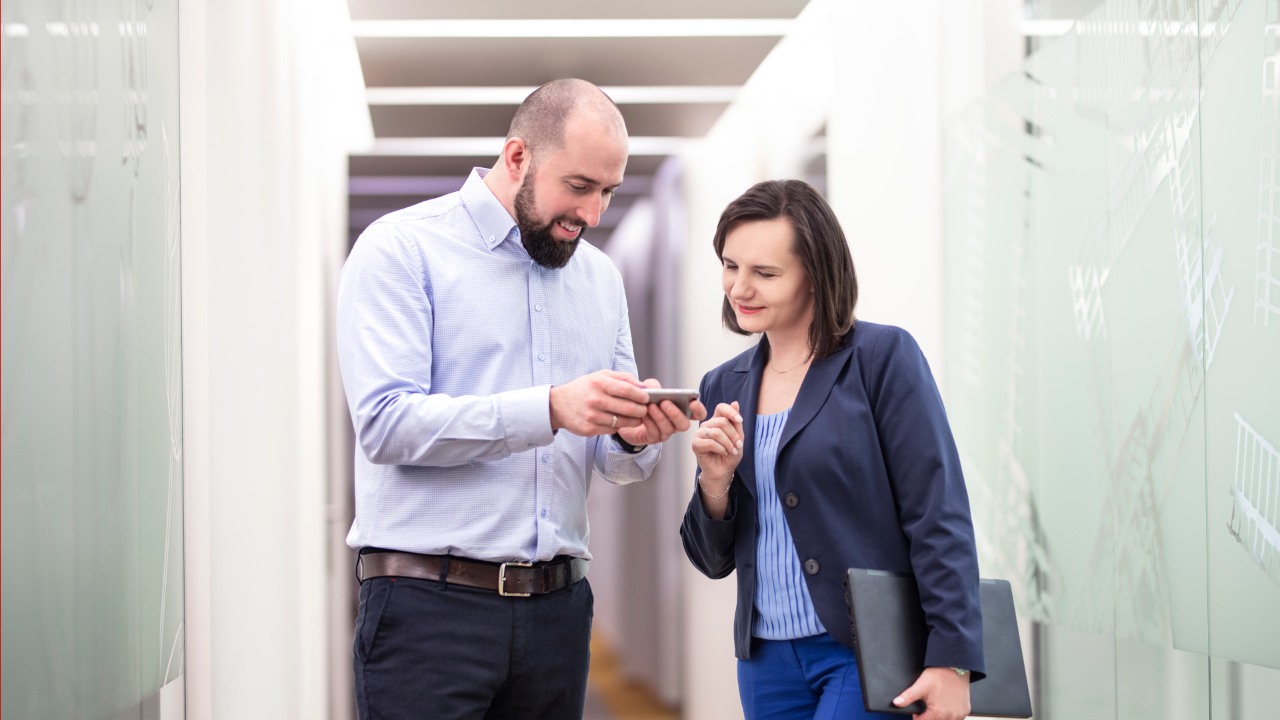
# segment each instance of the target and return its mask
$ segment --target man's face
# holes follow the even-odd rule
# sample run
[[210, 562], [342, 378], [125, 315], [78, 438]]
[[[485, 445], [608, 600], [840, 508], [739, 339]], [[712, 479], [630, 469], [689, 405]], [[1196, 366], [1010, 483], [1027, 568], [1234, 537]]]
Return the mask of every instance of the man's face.
[[566, 122], [564, 147], [545, 150], [526, 173], [515, 199], [515, 217], [525, 248], [535, 262], [547, 268], [562, 268], [569, 262], [586, 227], [597, 226], [617, 187], [622, 182], [627, 156], [626, 137], [612, 127], [579, 114]]

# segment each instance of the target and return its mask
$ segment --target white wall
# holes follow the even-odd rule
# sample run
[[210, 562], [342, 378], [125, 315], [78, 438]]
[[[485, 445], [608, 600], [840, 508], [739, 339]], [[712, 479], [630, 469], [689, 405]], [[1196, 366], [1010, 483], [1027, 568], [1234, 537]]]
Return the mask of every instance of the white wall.
[[912, 3], [835, 4], [832, 26], [841, 29], [835, 52], [840, 91], [834, 94], [828, 131], [829, 197], [848, 236], [859, 280], [859, 318], [903, 326], [915, 336], [933, 365], [941, 362], [941, 187], [940, 74], [941, 70], [939, 0]]
[[249, 0], [184, 3], [181, 23], [184, 355], [188, 710], [189, 718], [323, 718], [330, 715], [328, 585], [326, 505], [329, 481], [326, 390], [330, 382], [329, 282], [346, 249], [346, 151], [371, 137], [361, 78], [343, 0], [260, 3]]

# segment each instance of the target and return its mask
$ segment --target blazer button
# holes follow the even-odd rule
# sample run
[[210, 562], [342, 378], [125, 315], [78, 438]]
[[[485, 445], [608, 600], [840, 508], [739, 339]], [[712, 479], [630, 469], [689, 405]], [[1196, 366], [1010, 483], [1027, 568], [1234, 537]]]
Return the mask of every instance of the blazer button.
[[785, 505], [789, 508], [794, 508], [798, 506], [799, 502], [798, 496], [794, 493], [787, 493], [784, 498]]
[[820, 564], [814, 559], [805, 560], [804, 567], [805, 572], [809, 575], [816, 575], [820, 569]]

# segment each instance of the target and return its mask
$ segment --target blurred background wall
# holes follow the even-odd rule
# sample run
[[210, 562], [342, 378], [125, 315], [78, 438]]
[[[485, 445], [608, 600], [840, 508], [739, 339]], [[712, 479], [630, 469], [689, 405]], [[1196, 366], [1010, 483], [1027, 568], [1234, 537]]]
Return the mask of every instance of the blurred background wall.
[[[595, 237], [625, 274], [641, 372], [684, 387], [751, 342], [719, 329], [719, 272], [709, 240], [723, 205], [759, 179], [804, 176], [827, 193], [848, 232], [862, 289], [860, 317], [903, 325], [920, 340], [942, 388], [963, 456], [984, 574], [1013, 582], [1038, 718], [1264, 718], [1280, 704], [1280, 218], [1276, 205], [1280, 150], [1280, 5], [1259, 0], [975, 0], [869, 4], [814, 0], [793, 5], [733, 90], [706, 88], [705, 122], [677, 142], [657, 141], [667, 109], [619, 100], [636, 140], [629, 176], [643, 178]], [[376, 207], [370, 181], [354, 177], [382, 156], [413, 190], [396, 203], [452, 189], [463, 176], [418, 168], [405, 140], [381, 137], [395, 117], [376, 105], [370, 52], [407, 52], [392, 67], [423, 69], [422, 47], [478, 48], [462, 77], [493, 48], [486, 40], [376, 40], [360, 18], [424, 12], [512, 15], [533, 12], [519, 3], [272, 2], [17, 0], [3, 4], [3, 714], [20, 718], [349, 718], [352, 581], [344, 536], [350, 520], [350, 429], [332, 361], [333, 285], [350, 243]], [[616, 653], [622, 674], [685, 718], [739, 718], [730, 636], [734, 583], [703, 579], [684, 560], [675, 531], [693, 485], [687, 439], [673, 439], [653, 480], [627, 489], [596, 483], [591, 499], [598, 636]], [[555, 37], [521, 69], [626, 85], [580, 43]], [[490, 164], [499, 146], [458, 137], [460, 121], [415, 156], [471, 153], [465, 164]], [[618, 39], [606, 44], [659, 67], [681, 48], [651, 54]], [[448, 106], [413, 115], [421, 128], [462, 111]], [[682, 47], [706, 47], [705, 73], [724, 44], [696, 36]], [[544, 6], [567, 17], [583, 9], [555, 1]]]

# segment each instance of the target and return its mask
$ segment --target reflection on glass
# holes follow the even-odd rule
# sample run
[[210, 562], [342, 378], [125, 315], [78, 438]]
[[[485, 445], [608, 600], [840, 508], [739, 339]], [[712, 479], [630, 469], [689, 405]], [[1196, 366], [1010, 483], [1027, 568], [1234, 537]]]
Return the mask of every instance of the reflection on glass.
[[148, 714], [161, 687], [181, 685], [183, 674], [182, 462], [177, 124], [177, 3], [172, 0], [68, 1], [51, 4], [28, 1], [3, 4], [3, 361], [3, 711], [5, 717], [113, 718]]
[[[1204, 717], [1226, 686], [1211, 683], [1203, 654], [1280, 669], [1280, 453], [1280, 387], [1275, 370], [1280, 344], [1280, 209], [1280, 4], [1251, 0], [1213, 0], [1196, 3], [1043, 0], [1026, 3], [1027, 55], [1020, 72], [989, 86], [985, 95], [945, 123], [944, 210], [948, 399], [972, 495], [983, 573], [1013, 580], [1020, 614], [1033, 620], [1038, 717]], [[1115, 681], [1076, 695], [1081, 667], [1094, 668]]]

